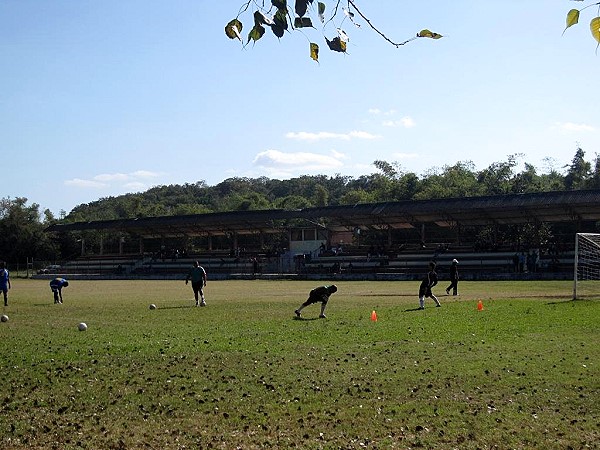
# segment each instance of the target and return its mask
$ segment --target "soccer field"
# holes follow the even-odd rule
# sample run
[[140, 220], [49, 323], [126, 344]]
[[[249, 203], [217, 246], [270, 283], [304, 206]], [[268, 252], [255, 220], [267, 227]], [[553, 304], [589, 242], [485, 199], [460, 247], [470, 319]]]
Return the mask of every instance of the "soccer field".
[[[10, 319], [0, 325], [0, 449], [58, 448], [120, 449], [271, 448], [342, 449], [467, 448], [530, 449], [598, 448], [600, 437], [600, 300], [571, 301], [572, 282], [460, 282], [460, 297], [445, 296], [446, 281], [433, 290], [444, 306], [437, 308], [428, 298], [425, 311], [418, 311], [418, 282], [335, 282], [340, 290], [330, 298], [326, 319], [318, 319], [319, 305], [307, 306], [300, 321], [292, 313], [306, 298], [310, 289], [329, 282], [287, 281], [210, 281], [205, 291], [208, 307], [195, 308], [191, 288], [182, 281], [73, 281], [63, 291], [64, 305], [54, 305], [47, 281], [14, 279], [8, 305], [3, 311]], [[87, 331], [77, 331], [80, 321], [88, 325]], [[370, 320], [374, 310], [378, 321]]]

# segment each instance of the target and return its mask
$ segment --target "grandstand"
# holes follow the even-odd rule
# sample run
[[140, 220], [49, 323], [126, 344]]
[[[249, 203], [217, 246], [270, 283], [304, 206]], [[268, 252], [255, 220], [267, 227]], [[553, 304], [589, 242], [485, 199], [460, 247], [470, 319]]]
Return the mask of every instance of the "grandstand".
[[[277, 210], [232, 212], [57, 224], [49, 227], [46, 232], [69, 234], [82, 242], [82, 255], [62, 264], [60, 271], [63, 275], [89, 277], [149, 277], [172, 278], [183, 277], [194, 260], [199, 260], [213, 279], [285, 276], [305, 278], [413, 279], [420, 276], [429, 261], [437, 260], [441, 278], [453, 257], [460, 261], [462, 279], [514, 279], [523, 278], [566, 279], [572, 277], [575, 232], [598, 232], [597, 224], [600, 220], [600, 190], [593, 190], [396, 202], [308, 208], [295, 211]], [[118, 237], [118, 251], [104, 251], [111, 236]], [[137, 248], [123, 248], [124, 235], [128, 243], [137, 243]]]

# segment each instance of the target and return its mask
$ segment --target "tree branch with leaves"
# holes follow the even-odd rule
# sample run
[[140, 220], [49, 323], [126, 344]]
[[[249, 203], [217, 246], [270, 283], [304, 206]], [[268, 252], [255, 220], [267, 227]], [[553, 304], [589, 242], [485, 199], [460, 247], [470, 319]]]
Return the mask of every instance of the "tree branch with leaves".
[[[360, 28], [361, 24], [357, 16], [381, 37], [386, 41], [397, 48], [419, 38], [441, 39], [442, 35], [426, 29], [419, 31], [415, 36], [400, 42], [394, 41], [378, 28], [372, 22], [361, 10], [355, 0], [336, 0], [331, 15], [326, 16], [327, 7], [324, 2], [311, 0], [295, 0], [293, 9], [287, 0], [247, 0], [240, 8], [237, 16], [226, 25], [225, 32], [230, 39], [237, 39], [245, 46], [251, 42], [255, 43], [265, 35], [267, 28], [270, 28], [273, 34], [280, 39], [285, 35], [286, 31], [301, 31], [305, 29], [316, 29], [314, 23], [320, 23], [323, 33], [323, 37], [331, 51], [346, 53], [350, 35], [343, 27], [347, 20], [356, 27]], [[253, 20], [253, 25], [245, 39], [242, 35], [243, 25], [241, 17], [251, 15]], [[318, 62], [320, 45], [309, 40], [310, 57]], [[325, 34], [325, 30], [328, 25], [336, 22], [340, 22], [336, 27], [336, 35], [328, 38]]]
[[[567, 13], [566, 22], [566, 27], [563, 33], [569, 28], [574, 25], [578, 24], [581, 12], [591, 7], [596, 6], [597, 8], [596, 16], [591, 19], [590, 24], [590, 31], [593, 37], [597, 42], [596, 52], [600, 43], [600, 2], [596, 2], [589, 4], [581, 9], [572, 9]], [[574, 1], [584, 2], [584, 0], [571, 0]]]

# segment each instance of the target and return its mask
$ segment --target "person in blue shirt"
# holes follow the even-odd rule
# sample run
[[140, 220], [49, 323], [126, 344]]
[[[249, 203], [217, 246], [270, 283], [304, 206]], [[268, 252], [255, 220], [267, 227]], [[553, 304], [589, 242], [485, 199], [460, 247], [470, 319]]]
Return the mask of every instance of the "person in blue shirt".
[[67, 287], [69, 284], [66, 279], [60, 277], [56, 277], [50, 281], [50, 287], [53, 293], [54, 297], [54, 304], [63, 304], [62, 289], [63, 287]]
[[4, 299], [4, 306], [8, 306], [8, 291], [11, 287], [9, 272], [6, 268], [6, 264], [2, 261], [0, 264], [0, 290], [2, 291]]

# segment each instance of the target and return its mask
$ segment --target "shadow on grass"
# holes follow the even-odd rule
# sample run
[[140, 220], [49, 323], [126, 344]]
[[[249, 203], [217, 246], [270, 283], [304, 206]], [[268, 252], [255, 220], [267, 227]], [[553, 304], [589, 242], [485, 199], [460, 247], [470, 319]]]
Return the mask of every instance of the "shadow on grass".
[[384, 294], [373, 293], [370, 293], [366, 294], [361, 294], [361, 296], [366, 297], [414, 297], [414, 294], [390, 294], [382, 293]]
[[321, 318], [315, 317], [310, 318], [300, 317], [293, 317], [293, 320], [302, 321], [311, 321], [318, 320]]
[[568, 299], [567, 300], [559, 301], [548, 302], [545, 304], [550, 305], [573, 305], [579, 303], [593, 303], [598, 302], [598, 298], [582, 298], [574, 299], [570, 297], [564, 297]]
[[167, 310], [172, 309], [189, 309], [202, 308], [199, 306], [197, 306], [193, 304], [191, 305], [184, 305], [164, 306], [157, 306], [157, 309]]

